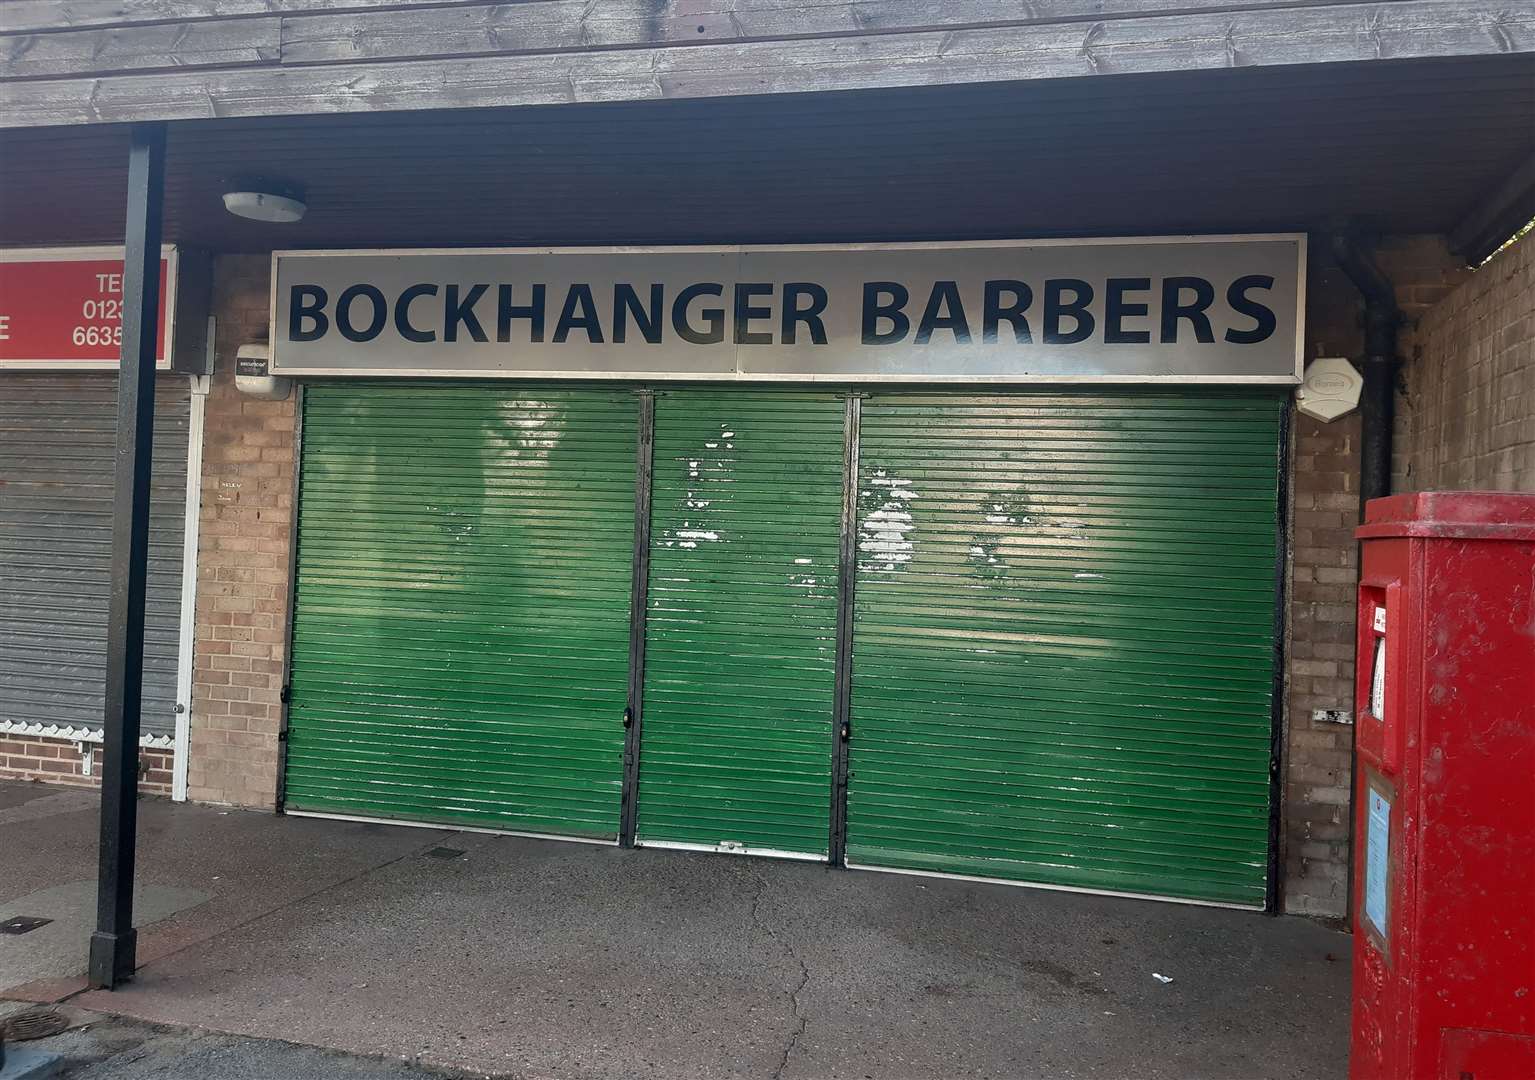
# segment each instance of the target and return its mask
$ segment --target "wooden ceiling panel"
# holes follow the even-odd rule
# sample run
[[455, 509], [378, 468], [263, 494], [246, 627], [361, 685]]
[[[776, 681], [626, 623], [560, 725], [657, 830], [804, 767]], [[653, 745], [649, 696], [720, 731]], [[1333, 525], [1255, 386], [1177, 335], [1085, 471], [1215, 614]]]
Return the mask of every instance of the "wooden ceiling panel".
[[[885, 240], [1310, 228], [1340, 215], [1356, 215], [1383, 232], [1447, 230], [1535, 151], [1535, 59], [1519, 56], [1500, 59], [1411, 61], [1120, 78], [1112, 84], [1072, 81], [675, 102], [181, 123], [170, 128], [166, 223], [168, 239], [225, 252], [286, 247]], [[0, 132], [0, 245], [113, 242], [121, 237], [126, 134], [120, 127], [96, 126]], [[311, 211], [296, 227], [241, 222], [223, 211], [219, 194], [248, 177], [270, 177], [302, 185]]]

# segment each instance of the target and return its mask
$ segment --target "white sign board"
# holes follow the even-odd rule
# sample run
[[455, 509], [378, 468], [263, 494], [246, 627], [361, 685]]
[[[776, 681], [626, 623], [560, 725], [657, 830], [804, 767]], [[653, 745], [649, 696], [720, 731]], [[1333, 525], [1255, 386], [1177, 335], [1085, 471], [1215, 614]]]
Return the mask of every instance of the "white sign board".
[[1268, 236], [844, 246], [275, 252], [271, 373], [278, 375], [373, 375], [873, 382], [1179, 382], [1296, 384], [1300, 375], [1305, 237]]

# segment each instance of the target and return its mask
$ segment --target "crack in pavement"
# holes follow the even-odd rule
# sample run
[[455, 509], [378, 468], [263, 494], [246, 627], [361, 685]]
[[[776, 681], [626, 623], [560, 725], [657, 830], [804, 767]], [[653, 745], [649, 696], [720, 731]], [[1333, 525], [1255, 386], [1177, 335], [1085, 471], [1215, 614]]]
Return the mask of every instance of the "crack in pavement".
[[796, 1027], [786, 1045], [779, 1063], [772, 1074], [772, 1080], [780, 1080], [799, 1041], [808, 1026], [808, 1018], [801, 1009], [800, 996], [810, 978], [810, 971], [793, 947], [788, 947], [788, 952], [799, 965], [801, 969], [801, 978], [799, 983], [789, 994], [797, 1022]]
[[768, 887], [768, 880], [753, 867], [748, 872], [758, 886], [752, 900], [749, 917], [751, 922], [759, 927], [784, 950], [785, 954], [797, 964], [800, 970], [800, 979], [797, 985], [791, 989], [786, 990], [796, 1022], [777, 1065], [771, 1075], [771, 1080], [781, 1080], [789, 1061], [808, 1025], [808, 1017], [803, 1010], [800, 997], [810, 979], [810, 971], [803, 958], [793, 945], [770, 924], [759, 917], [759, 912]]

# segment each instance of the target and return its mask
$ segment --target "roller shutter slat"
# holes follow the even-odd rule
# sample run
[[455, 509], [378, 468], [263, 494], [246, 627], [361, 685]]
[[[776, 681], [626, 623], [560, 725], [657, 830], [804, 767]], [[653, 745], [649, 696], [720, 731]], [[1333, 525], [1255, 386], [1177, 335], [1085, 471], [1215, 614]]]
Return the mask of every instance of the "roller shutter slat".
[[286, 804], [301, 809], [596, 838], [615, 838], [619, 821], [633, 531], [637, 400], [630, 391], [478, 385], [397, 386], [351, 383], [313, 385], [305, 392]]
[[1280, 401], [1261, 395], [1094, 393], [975, 396], [878, 394], [863, 402], [847, 855], [855, 863], [1256, 905], [1265, 899]]
[[[117, 393], [116, 373], [4, 373], [0, 373], [0, 721], [100, 730], [103, 720], [112, 531]], [[184, 375], [157, 372], [150, 492], [149, 554], [141, 731], [166, 736], [174, 733], [191, 394]]]
[[638, 811], [639, 842], [672, 842], [825, 856], [827, 850], [842, 473], [844, 403], [839, 395], [732, 390], [665, 393], [657, 396], [645, 680]]

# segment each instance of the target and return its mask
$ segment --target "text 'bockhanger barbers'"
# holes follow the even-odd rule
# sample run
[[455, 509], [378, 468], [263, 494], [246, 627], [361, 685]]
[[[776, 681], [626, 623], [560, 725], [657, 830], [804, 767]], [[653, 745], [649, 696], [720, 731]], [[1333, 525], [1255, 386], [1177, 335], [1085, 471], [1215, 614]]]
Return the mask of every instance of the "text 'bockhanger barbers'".
[[418, 282], [390, 290], [362, 281], [337, 290], [302, 282], [289, 285], [286, 333], [290, 342], [318, 342], [334, 334], [356, 344], [388, 335], [416, 344], [460, 341], [607, 344], [680, 342], [701, 346], [731, 341], [738, 345], [826, 345], [828, 313], [836, 303], [856, 303], [861, 345], [872, 346], [925, 345], [934, 342], [1068, 345], [1079, 344], [1257, 344], [1273, 336], [1278, 320], [1267, 296], [1275, 287], [1272, 275], [1246, 274], [1221, 283], [1202, 276], [1108, 277], [1096, 283], [1073, 277], [1049, 277], [1036, 282], [1005, 278], [971, 282], [939, 279], [917, 286], [895, 281], [865, 281], [850, 299], [815, 281], [721, 283], [702, 281], [671, 288], [660, 283]]

